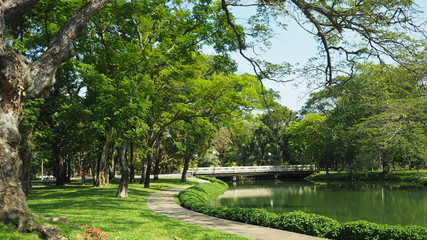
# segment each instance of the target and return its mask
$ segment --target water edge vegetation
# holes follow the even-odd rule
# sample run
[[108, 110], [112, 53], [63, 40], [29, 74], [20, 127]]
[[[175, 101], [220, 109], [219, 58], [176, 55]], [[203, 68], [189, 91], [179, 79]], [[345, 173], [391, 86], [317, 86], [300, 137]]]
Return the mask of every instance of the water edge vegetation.
[[330, 218], [315, 214], [306, 213], [299, 211], [288, 212], [283, 214], [278, 214], [266, 211], [265, 209], [249, 208], [241, 208], [213, 207], [208, 205], [209, 201], [219, 195], [221, 191], [226, 191], [228, 186], [219, 180], [207, 179], [213, 182], [207, 185], [199, 185], [188, 189], [182, 192], [178, 196], [183, 206], [195, 211], [214, 216], [247, 223], [276, 228], [319, 237], [324, 237], [332, 239], [414, 239], [421, 240], [427, 238], [427, 228], [418, 226], [404, 226], [380, 224], [373, 223], [366, 221], [355, 221], [342, 223]]

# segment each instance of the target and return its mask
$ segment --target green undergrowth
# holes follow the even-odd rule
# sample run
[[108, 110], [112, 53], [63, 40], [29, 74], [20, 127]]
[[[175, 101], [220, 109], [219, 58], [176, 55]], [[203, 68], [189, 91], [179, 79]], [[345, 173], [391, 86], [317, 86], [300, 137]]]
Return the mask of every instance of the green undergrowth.
[[[147, 207], [146, 203], [151, 195], [164, 189], [179, 187], [197, 184], [196, 180], [181, 184], [178, 179], [161, 179], [157, 181], [153, 181], [149, 190], [138, 184], [129, 184], [129, 198], [115, 198], [118, 184], [113, 184], [109, 187], [95, 188], [87, 185], [82, 187], [78, 182], [65, 187], [46, 187], [34, 189], [34, 193], [29, 196], [28, 201], [30, 208], [38, 214], [47, 217], [67, 216], [70, 221], [57, 223], [43, 222], [58, 227], [68, 239], [83, 239], [86, 231], [81, 227], [87, 225], [85, 229], [98, 228], [110, 239], [134, 240], [139, 239], [150, 240], [179, 239], [183, 240], [234, 239], [248, 239], [239, 236], [212, 230], [194, 225], [178, 221], [154, 212]], [[37, 235], [17, 233], [8, 227], [0, 226], [0, 239], [39, 239]]]
[[333, 219], [324, 216], [296, 211], [280, 214], [273, 213], [263, 209], [243, 208], [213, 207], [209, 205], [209, 201], [228, 189], [225, 183], [215, 179], [204, 178], [213, 182], [208, 184], [197, 185], [179, 193], [178, 198], [183, 207], [209, 215], [221, 218], [252, 224], [310, 235], [325, 238], [343, 240], [366, 240], [370, 239], [393, 240], [427, 240], [427, 228], [416, 226], [395, 226], [372, 223], [365, 221], [360, 221], [341, 223]]
[[393, 171], [390, 173], [386, 174], [383, 172], [332, 172], [328, 174], [324, 172], [309, 176], [307, 179], [313, 181], [402, 181], [411, 182], [427, 186], [427, 170], [421, 170], [419, 171]]

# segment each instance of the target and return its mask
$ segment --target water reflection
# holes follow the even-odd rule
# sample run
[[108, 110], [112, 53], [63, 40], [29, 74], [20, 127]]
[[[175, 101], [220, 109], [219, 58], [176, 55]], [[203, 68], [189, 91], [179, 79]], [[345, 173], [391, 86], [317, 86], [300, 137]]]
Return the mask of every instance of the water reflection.
[[211, 203], [215, 206], [244, 207], [253, 208], [264, 208], [270, 211], [279, 213], [296, 210], [301, 210], [307, 212], [316, 213], [336, 219], [342, 222], [357, 220], [367, 220], [373, 222], [388, 224], [413, 225], [418, 225], [427, 227], [427, 189], [395, 183], [391, 184], [374, 182], [368, 183], [355, 182], [351, 183], [333, 183], [318, 185], [305, 181], [288, 182], [260, 181], [254, 181], [250, 182], [241, 182], [233, 184], [227, 192]]

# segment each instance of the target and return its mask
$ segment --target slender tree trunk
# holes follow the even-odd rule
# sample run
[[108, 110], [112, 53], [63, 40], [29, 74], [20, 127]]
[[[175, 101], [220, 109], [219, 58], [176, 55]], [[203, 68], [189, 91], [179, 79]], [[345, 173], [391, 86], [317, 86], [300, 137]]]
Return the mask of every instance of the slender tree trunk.
[[142, 165], [142, 169], [141, 176], [139, 184], [145, 184], [147, 168], [146, 169], [147, 165], [145, 161], [145, 164], [143, 161]]
[[190, 164], [191, 158], [192, 155], [189, 155], [185, 157], [184, 161], [184, 165], [182, 173], [180, 182], [186, 182], [187, 176], [187, 172]]
[[162, 159], [161, 149], [159, 146], [158, 149], [156, 151], [154, 167], [153, 173], [154, 175], [153, 181], [154, 179], [155, 181], [159, 180], [160, 168], [161, 159]]
[[116, 196], [117, 197], [128, 197], [128, 190], [129, 178], [130, 172], [126, 157], [126, 151], [127, 145], [128, 144], [124, 143], [120, 147], [118, 151], [118, 160], [120, 161], [121, 169], [121, 178], [118, 190]]
[[131, 142], [130, 147], [130, 156], [129, 160], [130, 174], [130, 182], [135, 182], [135, 175], [134, 158], [134, 144], [135, 143]]
[[68, 153], [67, 161], [66, 166], [67, 164], [66, 170], [67, 168], [66, 181], [68, 183], [72, 182], [71, 181], [72, 171], [72, 161], [74, 157], [74, 156], [71, 152], [69, 155]]
[[151, 151], [147, 156], [146, 170], [145, 177], [144, 188], [149, 188], [150, 184], [150, 177], [152, 170], [153, 157], [153, 153]]
[[116, 163], [116, 158], [111, 156], [111, 163], [110, 161], [108, 172], [109, 170], [109, 182], [113, 182], [115, 179]]

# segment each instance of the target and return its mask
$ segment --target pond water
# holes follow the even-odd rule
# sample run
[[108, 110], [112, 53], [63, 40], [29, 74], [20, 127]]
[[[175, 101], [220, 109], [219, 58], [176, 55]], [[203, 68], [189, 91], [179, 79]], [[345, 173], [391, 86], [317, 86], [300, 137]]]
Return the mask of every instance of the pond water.
[[333, 218], [341, 222], [360, 220], [365, 220], [382, 224], [401, 225], [417, 225], [427, 227], [427, 188], [408, 185], [407, 183], [381, 183], [375, 182], [363, 183], [359, 182], [349, 183], [338, 183], [316, 184], [306, 181], [246, 181], [230, 183], [230, 189], [217, 199], [210, 203], [214, 206], [243, 207], [246, 208], [264, 208], [271, 212], [281, 213], [295, 210], [299, 210], [310, 213], [314, 213]]

